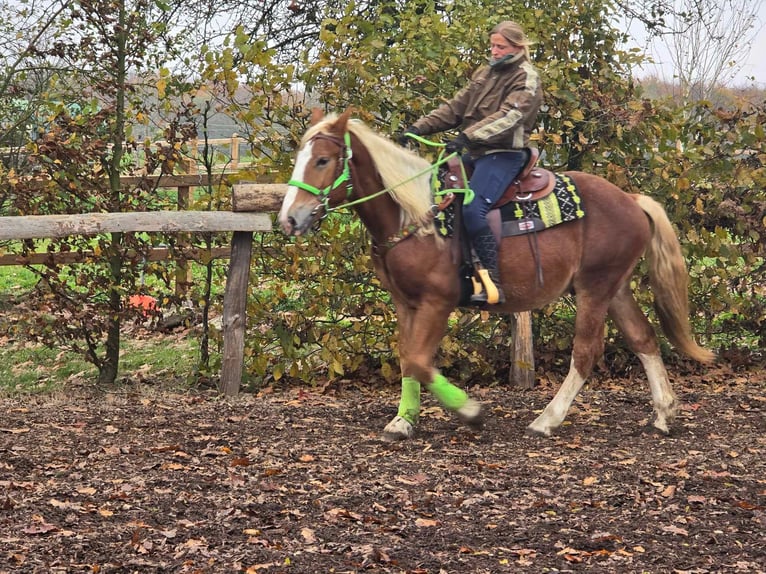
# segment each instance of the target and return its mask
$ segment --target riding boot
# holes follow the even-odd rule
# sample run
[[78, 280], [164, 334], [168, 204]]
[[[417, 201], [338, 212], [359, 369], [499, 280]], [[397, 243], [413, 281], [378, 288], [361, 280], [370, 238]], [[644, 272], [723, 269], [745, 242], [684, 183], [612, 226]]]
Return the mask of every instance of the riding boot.
[[[484, 287], [481, 291], [472, 295], [470, 299], [471, 303], [478, 304], [501, 304], [505, 302], [505, 297], [500, 280], [498, 260], [498, 247], [493, 232], [488, 228], [486, 228], [479, 233], [471, 238], [472, 243], [474, 250], [484, 269], [479, 271]], [[494, 293], [494, 289], [498, 293], [495, 301]]]

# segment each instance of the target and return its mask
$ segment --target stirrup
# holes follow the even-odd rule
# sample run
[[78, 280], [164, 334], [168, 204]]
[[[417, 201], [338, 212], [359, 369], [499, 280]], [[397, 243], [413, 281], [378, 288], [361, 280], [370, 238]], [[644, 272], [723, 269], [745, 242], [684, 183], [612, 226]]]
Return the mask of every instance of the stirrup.
[[492, 305], [497, 304], [501, 304], [505, 302], [505, 296], [502, 288], [495, 284], [490, 275], [487, 269], [482, 268], [477, 270], [481, 283], [474, 280], [474, 292], [470, 298], [470, 302], [478, 304], [487, 304]]

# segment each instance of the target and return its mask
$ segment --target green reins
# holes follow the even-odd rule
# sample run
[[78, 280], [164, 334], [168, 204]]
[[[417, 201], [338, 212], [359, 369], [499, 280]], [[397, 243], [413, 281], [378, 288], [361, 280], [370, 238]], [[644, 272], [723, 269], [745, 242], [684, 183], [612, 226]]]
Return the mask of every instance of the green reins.
[[[346, 131], [342, 144], [338, 138], [324, 134], [317, 134], [313, 138], [326, 138], [343, 148], [343, 166], [340, 173], [333, 183], [322, 189], [316, 187], [296, 179], [290, 179], [287, 184], [295, 186], [310, 193], [318, 198], [321, 204], [313, 211], [317, 213], [320, 207], [325, 211], [320, 220], [324, 219], [330, 212], [360, 204], [392, 192], [397, 188], [430, 172], [432, 176], [432, 189], [437, 180], [438, 167], [459, 154], [456, 153], [443, 157], [444, 151], [440, 150], [440, 155], [435, 163], [406, 179], [394, 185], [367, 196], [332, 207], [329, 204], [329, 195], [345, 183], [347, 189], [346, 200], [350, 198], [353, 190], [351, 181], [350, 162], [353, 156], [351, 146], [350, 133]], [[468, 204], [474, 199], [474, 193], [470, 188], [458, 189], [439, 190], [434, 193], [435, 197], [452, 193], [461, 193], [465, 195], [464, 204]], [[413, 134], [408, 134], [408, 136], [423, 144], [435, 147], [444, 147], [445, 144], [436, 143]], [[461, 169], [463, 173], [463, 181], [467, 180], [464, 167], [461, 160]]]

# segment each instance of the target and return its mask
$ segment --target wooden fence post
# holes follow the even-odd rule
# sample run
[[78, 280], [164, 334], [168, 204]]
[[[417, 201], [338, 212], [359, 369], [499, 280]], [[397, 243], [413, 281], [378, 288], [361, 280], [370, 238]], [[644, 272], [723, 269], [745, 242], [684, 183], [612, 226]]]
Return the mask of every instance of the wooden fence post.
[[247, 299], [247, 292], [252, 254], [253, 232], [247, 232], [237, 231], [233, 233], [230, 262], [224, 294], [223, 319], [223, 351], [220, 390], [228, 397], [236, 396], [239, 392], [242, 377], [244, 360], [244, 342], [247, 319], [246, 313]]
[[[182, 254], [189, 246], [190, 234], [179, 233], [177, 237], [177, 246], [179, 251], [179, 255], [176, 259], [175, 293], [177, 297], [183, 298], [187, 295], [189, 287], [193, 280], [191, 267]], [[177, 207], [179, 211], [185, 211], [189, 208], [191, 197], [190, 190], [190, 186], [178, 186], [177, 191]]]
[[197, 174], [198, 170], [197, 163], [199, 142], [197, 138], [195, 138], [189, 141], [189, 157], [187, 158], [186, 173], [191, 174]]
[[233, 133], [231, 137], [231, 169], [238, 170], [239, 162], [239, 145], [240, 139], [237, 133]]
[[509, 384], [524, 389], [532, 389], [535, 385], [535, 372], [531, 315], [529, 311], [511, 314], [511, 327], [512, 345], [510, 355]]

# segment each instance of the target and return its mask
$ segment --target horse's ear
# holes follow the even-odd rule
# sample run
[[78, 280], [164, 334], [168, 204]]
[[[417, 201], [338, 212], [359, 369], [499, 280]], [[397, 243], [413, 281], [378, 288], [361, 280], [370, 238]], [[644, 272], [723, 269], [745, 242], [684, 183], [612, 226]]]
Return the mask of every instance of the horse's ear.
[[350, 106], [339, 116], [334, 125], [334, 129], [339, 133], [343, 134], [347, 131], [346, 127], [349, 119], [354, 110]]
[[320, 121], [324, 117], [324, 113], [321, 108], [317, 107], [313, 107], [310, 120], [310, 125], [314, 125]]

